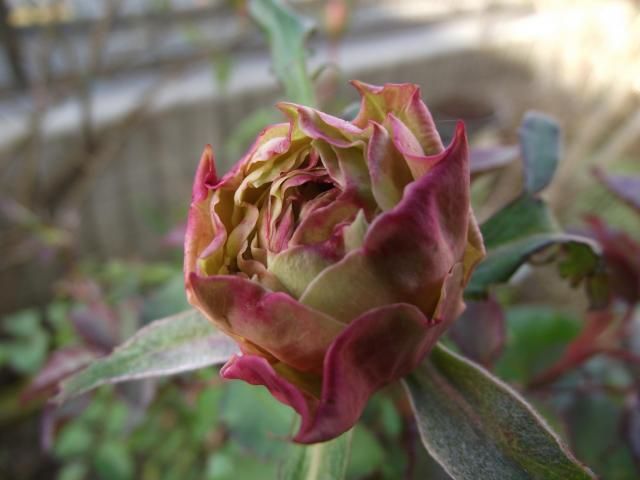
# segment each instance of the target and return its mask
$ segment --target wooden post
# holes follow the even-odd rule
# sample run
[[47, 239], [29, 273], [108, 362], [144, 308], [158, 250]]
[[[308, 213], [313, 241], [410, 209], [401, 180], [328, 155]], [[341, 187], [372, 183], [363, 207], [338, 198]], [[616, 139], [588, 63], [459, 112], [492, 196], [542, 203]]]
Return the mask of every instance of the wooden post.
[[26, 89], [28, 85], [28, 79], [23, 65], [21, 60], [20, 43], [16, 30], [9, 22], [9, 8], [5, 0], [0, 0], [0, 42], [4, 47], [5, 52], [14, 80], [15, 86], [22, 89]]

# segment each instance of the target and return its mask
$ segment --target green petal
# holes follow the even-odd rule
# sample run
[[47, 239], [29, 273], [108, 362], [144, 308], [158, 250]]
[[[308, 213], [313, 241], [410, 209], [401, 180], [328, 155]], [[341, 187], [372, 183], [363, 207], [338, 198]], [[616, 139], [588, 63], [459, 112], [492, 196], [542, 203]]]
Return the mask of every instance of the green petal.
[[354, 221], [344, 229], [343, 234], [345, 250], [347, 253], [362, 247], [369, 225], [367, 221], [363, 210], [360, 209]]
[[373, 129], [367, 150], [367, 160], [373, 196], [380, 208], [384, 211], [388, 210], [398, 204], [402, 197], [404, 187], [413, 180], [411, 173], [407, 167], [407, 164], [395, 147], [387, 130], [379, 124], [372, 122]]
[[275, 275], [282, 284], [293, 297], [299, 298], [307, 287], [322, 271], [333, 263], [330, 259], [326, 258], [317, 248], [302, 245], [293, 247], [275, 255], [270, 255], [268, 263], [268, 270]]

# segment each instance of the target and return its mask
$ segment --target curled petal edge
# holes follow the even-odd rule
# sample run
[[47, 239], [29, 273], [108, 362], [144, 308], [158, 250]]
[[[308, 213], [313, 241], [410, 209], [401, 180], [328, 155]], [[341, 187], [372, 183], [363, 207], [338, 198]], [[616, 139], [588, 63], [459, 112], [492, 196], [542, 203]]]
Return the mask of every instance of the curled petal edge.
[[350, 429], [360, 417], [370, 396], [379, 389], [411, 372], [431, 349], [451, 323], [464, 310], [461, 299], [464, 277], [464, 268], [458, 263], [449, 274], [445, 282], [434, 318], [428, 320], [417, 307], [409, 304], [393, 304], [370, 310], [353, 321], [331, 344], [325, 357], [322, 389], [320, 398], [308, 394], [279, 374], [277, 365], [258, 355], [242, 355], [233, 357], [220, 371], [224, 379], [241, 379], [253, 385], [264, 385], [277, 400], [292, 407], [301, 417], [301, 426], [293, 440], [298, 443], [308, 444], [326, 441], [336, 437]]

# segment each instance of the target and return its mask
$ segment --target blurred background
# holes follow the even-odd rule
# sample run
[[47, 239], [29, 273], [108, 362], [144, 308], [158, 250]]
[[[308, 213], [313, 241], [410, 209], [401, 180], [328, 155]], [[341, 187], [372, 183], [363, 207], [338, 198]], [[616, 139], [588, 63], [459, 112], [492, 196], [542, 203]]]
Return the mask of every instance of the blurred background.
[[[204, 144], [212, 143], [220, 172], [229, 168], [250, 145], [253, 137], [267, 124], [282, 119], [273, 104], [287, 98], [274, 75], [266, 37], [255, 24], [243, 0], [0, 0], [0, 431], [0, 477], [10, 479], [178, 479], [275, 478], [285, 442], [271, 441], [288, 435], [292, 415], [258, 389], [236, 384], [220, 387], [215, 371], [104, 390], [57, 410], [46, 406], [47, 394], [61, 376], [110, 350], [147, 321], [186, 309], [181, 278], [181, 243], [193, 175]], [[289, 5], [317, 25], [307, 44], [307, 57], [319, 107], [339, 116], [358, 99], [347, 81], [417, 83], [445, 139], [459, 118], [466, 121], [473, 148], [500, 158], [500, 170], [474, 181], [475, 210], [481, 221], [514, 197], [521, 187], [516, 145], [522, 115], [532, 108], [556, 117], [564, 134], [563, 158], [553, 184], [544, 194], [559, 221], [567, 231], [587, 231], [586, 215], [598, 214], [612, 229], [640, 242], [640, 216], [611, 193], [601, 173], [640, 175], [640, 3], [629, 0], [290, 0]], [[558, 386], [555, 377], [531, 392], [531, 398], [583, 459], [606, 479], [632, 479], [640, 477], [640, 413], [636, 366], [597, 356], [564, 375], [580, 380]], [[522, 387], [562, 355], [563, 348], [581, 333], [587, 313], [587, 298], [543, 268], [527, 268], [499, 297], [506, 330], [494, 371]], [[417, 450], [417, 435], [398, 391], [391, 389], [375, 398], [356, 434], [349, 479], [448, 478]], [[596, 378], [604, 371], [606, 388], [583, 389], [585, 377]]]

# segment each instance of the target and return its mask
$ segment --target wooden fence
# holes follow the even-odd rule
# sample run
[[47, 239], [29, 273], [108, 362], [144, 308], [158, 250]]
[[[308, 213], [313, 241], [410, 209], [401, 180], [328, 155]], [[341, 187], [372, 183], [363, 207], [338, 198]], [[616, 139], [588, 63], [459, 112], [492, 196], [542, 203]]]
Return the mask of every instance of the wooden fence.
[[[154, 258], [165, 254], [162, 237], [170, 228], [184, 220], [190, 196], [191, 181], [203, 146], [210, 142], [217, 153], [222, 172], [238, 157], [228, 155], [228, 142], [237, 132], [239, 125], [256, 110], [274, 105], [280, 95], [273, 78], [264, 65], [268, 64], [265, 51], [245, 52], [246, 64], [263, 62], [249, 78], [231, 77], [226, 89], [215, 85], [202, 88], [201, 83], [189, 83], [200, 73], [183, 70], [169, 76], [173, 97], [160, 89], [154, 94], [149, 108], [131, 109], [126, 113], [99, 123], [91, 135], [93, 144], [87, 145], [80, 122], [66, 129], [52, 121], [44, 122], [38, 139], [17, 140], [0, 152], [0, 188], [5, 194], [19, 192], [26, 180], [40, 192], [54, 192], [65, 200], [51, 213], [56, 220], [70, 212], [76, 212], [77, 223], [72, 231], [75, 246], [81, 255], [96, 257]], [[473, 131], [488, 125], [497, 126], [496, 132], [512, 135], [524, 111], [530, 108], [546, 110], [559, 117], [572, 135], [572, 118], [582, 118], [590, 107], [588, 100], [577, 102], [565, 83], [549, 81], [548, 63], [541, 62], [534, 38], [504, 40], [504, 28], [518, 29], [519, 22], [527, 22], [530, 14], [519, 12], [500, 16], [461, 19], [449, 18], [427, 26], [421, 25], [398, 32], [364, 34], [346, 43], [338, 58], [342, 74], [337, 95], [345, 104], [356, 99], [355, 92], [345, 84], [348, 77], [376, 84], [407, 81], [420, 84], [425, 98], [441, 128], [447, 130], [457, 118], [465, 118]], [[47, 292], [55, 271], [31, 261], [0, 270], [0, 310], [8, 310], [32, 302]], [[63, 172], [71, 172], [77, 159], [86, 181], [74, 183], [73, 189], [65, 189]], [[386, 57], [383, 46], [385, 39], [395, 43]], [[507, 135], [503, 140], [515, 140]]]

